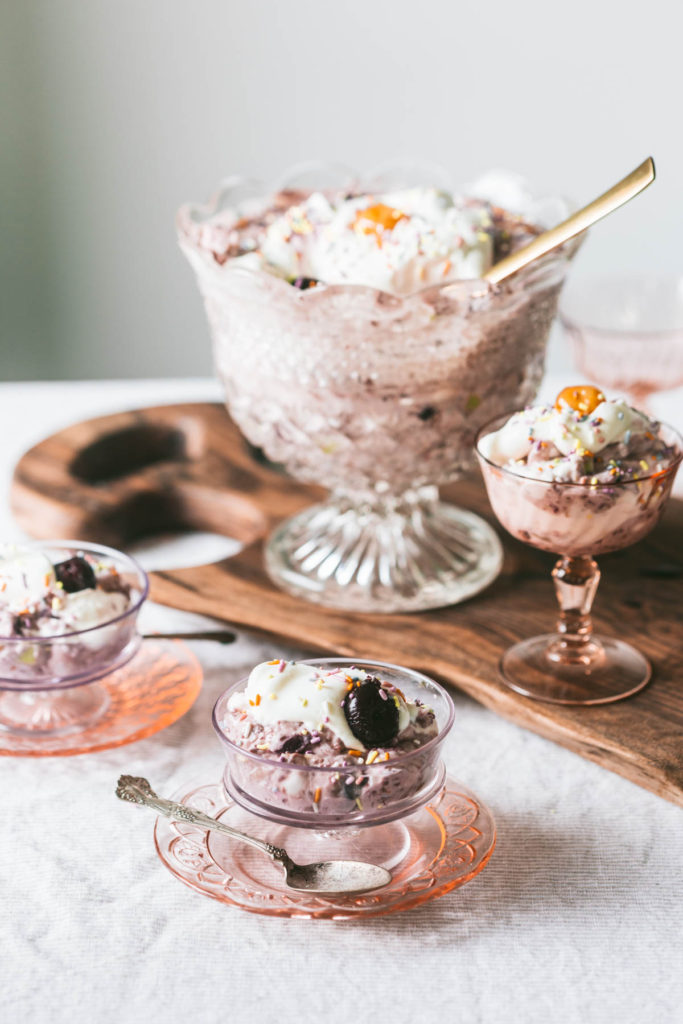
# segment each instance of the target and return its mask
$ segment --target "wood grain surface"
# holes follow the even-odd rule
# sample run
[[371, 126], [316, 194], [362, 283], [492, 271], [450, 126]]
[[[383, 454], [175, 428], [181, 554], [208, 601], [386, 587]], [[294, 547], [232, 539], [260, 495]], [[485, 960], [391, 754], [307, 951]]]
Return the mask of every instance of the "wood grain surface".
[[[340, 613], [304, 602], [275, 589], [263, 571], [262, 541], [274, 524], [320, 497], [323, 492], [291, 481], [254, 455], [220, 405], [199, 404], [166, 406], [118, 414], [75, 425], [51, 437], [27, 452], [16, 467], [11, 502], [18, 523], [33, 536], [75, 538], [122, 546], [146, 534], [181, 529], [207, 529], [235, 537], [246, 546], [234, 557], [209, 565], [152, 574], [152, 599], [172, 606], [215, 616], [235, 625], [270, 634], [311, 650], [392, 661], [418, 669], [461, 689], [500, 714], [583, 755], [674, 802], [683, 805], [683, 687], [681, 610], [683, 593], [683, 503], [672, 499], [659, 526], [644, 542], [601, 559], [602, 579], [594, 608], [596, 630], [634, 642], [653, 663], [653, 682], [642, 692], [617, 704], [575, 708], [537, 703], [515, 694], [500, 683], [497, 666], [503, 650], [516, 640], [553, 629], [556, 607], [549, 574], [555, 559], [502, 535], [506, 557], [500, 578], [482, 594], [458, 606], [410, 615], [375, 616]], [[473, 477], [444, 490], [444, 496], [477, 511], [495, 525], [480, 481]]]

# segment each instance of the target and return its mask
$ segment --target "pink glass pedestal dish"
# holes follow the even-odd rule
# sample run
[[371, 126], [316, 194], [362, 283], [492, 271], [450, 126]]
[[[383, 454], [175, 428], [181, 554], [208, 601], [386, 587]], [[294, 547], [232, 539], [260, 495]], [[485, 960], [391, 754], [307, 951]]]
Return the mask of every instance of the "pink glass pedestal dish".
[[330, 499], [282, 523], [266, 543], [265, 560], [269, 575], [280, 588], [311, 601], [343, 610], [384, 613], [420, 610], [462, 601], [483, 589], [499, 574], [503, 554], [496, 533], [479, 517], [440, 500], [438, 486], [454, 481], [471, 463], [471, 447], [480, 425], [504, 410], [525, 404], [535, 396], [542, 375], [546, 341], [574, 244], [552, 254], [498, 287], [483, 281], [453, 281], [402, 298], [362, 285], [321, 286], [302, 291], [273, 275], [218, 261], [196, 241], [212, 217], [270, 192], [264, 185], [232, 180], [208, 206], [184, 206], [178, 217], [179, 242], [195, 271], [209, 321], [217, 371], [224, 385], [229, 412], [249, 441], [298, 480], [322, 485], [330, 491]]
[[[76, 755], [109, 749], [140, 740], [172, 725], [191, 708], [201, 690], [202, 670], [197, 658], [186, 645], [178, 641], [145, 640], [134, 657], [123, 667], [104, 676], [96, 683], [83, 685], [59, 695], [58, 708], [63, 707], [62, 701], [71, 695], [84, 694], [86, 707], [89, 700], [96, 702], [95, 714], [85, 715], [82, 706], [72, 706], [68, 728], [34, 729], [21, 728], [0, 727], [0, 756], [43, 757]], [[39, 726], [41, 713], [53, 727], [56, 723], [56, 712], [51, 703], [55, 695], [48, 691], [13, 691], [10, 698], [14, 706], [23, 701], [25, 713]]]
[[187, 786], [175, 794], [174, 799], [288, 850], [291, 856], [303, 862], [321, 859], [366, 859], [385, 867], [392, 872], [392, 882], [381, 890], [356, 896], [324, 898], [287, 889], [280, 869], [259, 851], [185, 823], [158, 818], [154, 833], [155, 846], [162, 862], [175, 877], [194, 890], [223, 903], [257, 914], [282, 917], [348, 920], [384, 915], [413, 908], [439, 897], [471, 881], [485, 868], [494, 850], [496, 834], [491, 813], [472, 792], [449, 778], [429, 804], [391, 823], [368, 828], [319, 831], [276, 824], [251, 814], [229, 798], [221, 784]]
[[42, 541], [30, 546], [38, 548], [55, 564], [79, 554], [94, 563], [102, 562], [113, 569], [122, 583], [130, 587], [130, 604], [121, 614], [88, 629], [53, 635], [16, 635], [0, 637], [0, 756], [51, 756], [75, 754], [126, 744], [158, 730], [179, 718], [193, 704], [201, 685], [202, 671], [194, 655], [183, 644], [142, 640], [137, 628], [138, 615], [148, 593], [148, 577], [134, 559], [112, 548], [75, 541]]
[[488, 862], [495, 844], [495, 830], [490, 812], [466, 789], [447, 777], [441, 757], [442, 745], [453, 723], [452, 699], [437, 683], [420, 673], [381, 662], [333, 658], [306, 661], [320, 669], [352, 664], [397, 684], [409, 700], [421, 699], [434, 710], [440, 733], [412, 751], [395, 751], [388, 762], [363, 764], [349, 754], [349, 765], [341, 768], [297, 758], [287, 763], [274, 754], [251, 754], [229, 740], [220, 726], [230, 694], [244, 688], [246, 679], [234, 685], [219, 698], [214, 709], [213, 723], [227, 757], [222, 783], [186, 787], [173, 798], [286, 850], [302, 864], [323, 859], [363, 860], [383, 866], [393, 874], [391, 884], [371, 893], [348, 897], [321, 897], [287, 888], [280, 868], [260, 852], [189, 823], [159, 818], [155, 828], [155, 844], [163, 864], [186, 885], [213, 898], [248, 911], [277, 916], [344, 919], [385, 914], [417, 906], [471, 880]]
[[[478, 449], [477, 454], [491, 505], [499, 521], [515, 538], [542, 550], [561, 554], [552, 575], [560, 611], [556, 632], [521, 641], [503, 654], [500, 666], [503, 681], [513, 690], [531, 698], [557, 704], [576, 705], [604, 704], [623, 699], [641, 690], [650, 680], [652, 670], [645, 656], [622, 639], [594, 635], [590, 612], [601, 574], [593, 556], [628, 547], [648, 534], [661, 516], [683, 454], [683, 440], [673, 428], [662, 426], [659, 435], [674, 453], [666, 469], [639, 480], [589, 484], [565, 483], [534, 479], [490, 462]], [[505, 416], [484, 428], [480, 436], [502, 426]]]
[[560, 319], [572, 345], [575, 364], [586, 378], [605, 388], [628, 394], [634, 407], [648, 411], [652, 394], [683, 386], [683, 277], [641, 276], [601, 277], [574, 281], [567, 286], [560, 302]]
[[104, 562], [130, 590], [130, 604], [123, 612], [93, 627], [54, 635], [16, 635], [0, 637], [0, 730], [36, 737], [70, 733], [89, 725], [106, 711], [109, 699], [106, 688], [98, 683], [101, 678], [123, 668], [139, 651], [141, 640], [137, 628], [138, 614], [148, 594], [148, 577], [134, 559], [112, 548], [76, 541], [40, 541], [27, 546], [44, 552], [54, 565], [80, 554], [93, 563]]

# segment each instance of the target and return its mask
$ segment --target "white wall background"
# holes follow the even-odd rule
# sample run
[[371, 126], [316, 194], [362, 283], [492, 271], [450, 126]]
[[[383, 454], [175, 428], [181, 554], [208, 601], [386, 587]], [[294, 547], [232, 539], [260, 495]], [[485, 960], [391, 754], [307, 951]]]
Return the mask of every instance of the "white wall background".
[[659, 179], [645, 195], [595, 229], [576, 262], [575, 274], [604, 270], [681, 270], [683, 136], [680, 121], [682, 17], [674, 1], [575, 0], [561, 5], [543, 0], [346, 0], [12, 0], [0, 0], [0, 112], [3, 118], [0, 176], [2, 189], [0, 374], [4, 379], [183, 375], [210, 372], [209, 338], [191, 273], [176, 247], [172, 218], [182, 200], [206, 198], [223, 175], [239, 171], [266, 177], [302, 159], [321, 157], [365, 167], [395, 156], [422, 156], [447, 166], [463, 181], [492, 166], [506, 166], [579, 201], [587, 201], [653, 153]]

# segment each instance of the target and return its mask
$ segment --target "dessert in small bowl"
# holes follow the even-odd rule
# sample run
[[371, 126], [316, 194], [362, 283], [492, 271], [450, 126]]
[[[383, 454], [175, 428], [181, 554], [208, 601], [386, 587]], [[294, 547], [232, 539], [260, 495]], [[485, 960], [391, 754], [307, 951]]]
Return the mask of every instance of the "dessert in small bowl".
[[137, 628], [137, 617], [148, 591], [147, 575], [132, 558], [111, 548], [74, 541], [42, 541], [18, 547], [5, 545], [0, 558], [0, 729], [38, 736], [80, 730], [107, 710], [108, 692], [96, 682], [126, 665], [138, 651], [141, 641]]
[[496, 286], [481, 278], [491, 265], [567, 213], [560, 200], [542, 206], [526, 197], [506, 209], [474, 193], [462, 197], [443, 187], [410, 184], [399, 170], [381, 180], [297, 177], [276, 188], [234, 179], [226, 183], [211, 204], [183, 206], [177, 218], [180, 244], [196, 272], [213, 337], [215, 360], [231, 415], [246, 437], [296, 478], [329, 488], [332, 497], [280, 524], [266, 545], [266, 569], [278, 586], [314, 602], [357, 611], [384, 612], [420, 610], [464, 600], [491, 582], [500, 570], [502, 551], [494, 531], [480, 518], [439, 499], [438, 486], [454, 481], [471, 462], [472, 444], [482, 423], [533, 398], [541, 378], [546, 342], [561, 285], [578, 242], [573, 241]]
[[592, 556], [626, 548], [644, 537], [658, 522], [683, 455], [683, 440], [675, 429], [656, 422], [619, 399], [609, 400], [594, 386], [565, 387], [553, 406], [529, 407], [509, 418], [501, 418], [483, 428], [477, 442], [477, 452], [491, 506], [502, 525], [515, 537], [534, 547], [562, 554], [552, 573], [560, 610], [557, 633], [533, 638], [510, 647], [501, 660], [501, 672], [507, 685], [530, 697], [562, 704], [603, 704], [631, 695], [646, 685], [652, 675], [649, 663], [641, 653], [620, 639], [593, 635], [590, 611], [601, 574]]
[[279, 659], [260, 665], [221, 695], [214, 708], [213, 724], [227, 757], [221, 783], [185, 786], [174, 799], [288, 853], [297, 863], [348, 860], [380, 865], [392, 875], [389, 884], [371, 892], [336, 897], [296, 891], [286, 886], [281, 869], [261, 851], [184, 819], [158, 819], [154, 839], [161, 860], [181, 882], [215, 899], [252, 912], [277, 916], [344, 919], [387, 914], [422, 904], [470, 881], [487, 865], [495, 845], [495, 827], [490, 812], [472, 792], [446, 775], [441, 757], [455, 715], [450, 697], [437, 683], [418, 672], [383, 662], [343, 658], [318, 658], [295, 662]]
[[228, 756], [223, 781], [227, 793], [246, 809], [279, 822], [312, 829], [376, 825], [405, 816], [428, 802], [443, 786], [446, 772], [441, 759], [442, 744], [453, 723], [453, 706], [450, 697], [438, 684], [417, 672], [380, 662], [322, 659], [291, 663], [281, 659], [255, 667], [247, 680], [241, 680], [220, 697], [214, 709], [213, 724]]

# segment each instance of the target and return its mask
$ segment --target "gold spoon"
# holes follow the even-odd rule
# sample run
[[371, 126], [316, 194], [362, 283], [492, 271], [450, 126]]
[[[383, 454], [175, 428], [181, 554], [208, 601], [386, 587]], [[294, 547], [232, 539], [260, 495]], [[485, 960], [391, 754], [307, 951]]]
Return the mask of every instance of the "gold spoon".
[[484, 279], [496, 284], [583, 231], [634, 197], [652, 183], [655, 178], [655, 168], [653, 159], [649, 156], [642, 164], [606, 192], [553, 228], [539, 235], [528, 245], [512, 253], [491, 268], [483, 275]]

